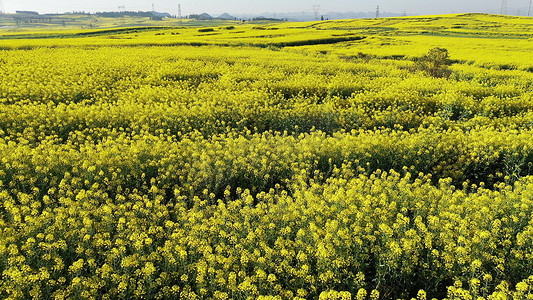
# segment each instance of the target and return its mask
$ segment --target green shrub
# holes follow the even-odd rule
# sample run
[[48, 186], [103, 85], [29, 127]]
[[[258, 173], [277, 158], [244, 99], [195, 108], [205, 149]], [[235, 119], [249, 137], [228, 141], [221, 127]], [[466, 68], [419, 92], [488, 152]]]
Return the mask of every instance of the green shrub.
[[212, 32], [216, 31], [212, 28], [202, 28], [197, 30], [199, 31], [197, 32]]
[[447, 78], [451, 75], [451, 71], [448, 67], [451, 63], [449, 56], [448, 50], [444, 48], [437, 48], [432, 49], [425, 55], [414, 63], [417, 70], [423, 71], [429, 75], [436, 78]]

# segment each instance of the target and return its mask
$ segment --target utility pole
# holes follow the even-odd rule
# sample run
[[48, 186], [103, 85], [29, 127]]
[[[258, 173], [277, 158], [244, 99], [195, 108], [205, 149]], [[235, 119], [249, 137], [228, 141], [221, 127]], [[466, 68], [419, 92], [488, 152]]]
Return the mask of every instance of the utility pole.
[[379, 18], [379, 6], [378, 4], [376, 11], [376, 18]]
[[530, 16], [532, 4], [533, 2], [533, 0], [530, 0], [529, 5], [528, 14], [528, 18]]
[[125, 6], [118, 6], [119, 12], [121, 13], [122, 25], [123, 26], [125, 26], [125, 19], [124, 14], [125, 10]]
[[320, 5], [313, 5], [313, 7], [315, 14], [315, 20], [319, 20], [318, 15], [319, 15]]
[[507, 0], [502, 0], [500, 14], [503, 15], [507, 14]]

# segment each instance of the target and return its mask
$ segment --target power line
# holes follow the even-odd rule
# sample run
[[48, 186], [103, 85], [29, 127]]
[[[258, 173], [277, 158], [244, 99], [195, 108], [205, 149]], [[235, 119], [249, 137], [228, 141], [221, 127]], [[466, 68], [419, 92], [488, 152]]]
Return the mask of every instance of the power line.
[[119, 13], [121, 13], [122, 26], [125, 26], [125, 18], [124, 14], [125, 10], [125, 6], [123, 4], [122, 6], [118, 6]]
[[313, 7], [315, 14], [315, 20], [316, 20], [320, 19], [318, 18], [320, 7], [320, 5], [313, 5]]
[[503, 15], [507, 14], [507, 0], [502, 0], [500, 12], [501, 15]]

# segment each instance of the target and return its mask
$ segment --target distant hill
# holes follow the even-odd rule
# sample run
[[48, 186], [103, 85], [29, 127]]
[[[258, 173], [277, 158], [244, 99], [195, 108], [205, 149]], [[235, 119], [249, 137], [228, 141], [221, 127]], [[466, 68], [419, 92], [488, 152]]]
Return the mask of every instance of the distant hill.
[[211, 20], [215, 18], [206, 13], [201, 13], [203, 14], [193, 14], [189, 15], [190, 20], [191, 19], [202, 20]]
[[235, 17], [228, 14], [229, 13], [225, 13], [221, 15], [217, 18], [224, 20], [234, 20], [235, 18]]
[[[302, 12], [280, 13], [270, 13], [266, 13], [258, 14], [251, 14], [247, 15], [243, 14], [235, 15], [239, 19], [253, 19], [260, 18], [285, 19], [289, 21], [311, 21], [316, 20], [316, 15], [312, 12]], [[319, 14], [318, 18], [324, 17], [324, 19], [334, 20], [343, 19], [350, 19], [375, 18], [375, 12], [324, 12]], [[396, 17], [401, 16], [401, 14], [384, 12], [380, 13], [380, 17]]]

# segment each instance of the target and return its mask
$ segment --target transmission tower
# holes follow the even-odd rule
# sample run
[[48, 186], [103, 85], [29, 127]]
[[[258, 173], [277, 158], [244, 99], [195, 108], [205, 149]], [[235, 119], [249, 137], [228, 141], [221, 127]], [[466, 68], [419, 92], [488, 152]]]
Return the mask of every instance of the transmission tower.
[[379, 6], [378, 4], [376, 11], [376, 18], [379, 18]]
[[123, 26], [125, 26], [125, 18], [124, 14], [125, 10], [125, 6], [118, 6], [119, 11], [121, 14], [122, 27]]
[[152, 11], [155, 12], [155, 6], [153, 2], [152, 5]]
[[502, 0], [500, 14], [504, 15], [507, 14], [507, 0]]
[[320, 5], [313, 5], [313, 7], [315, 15], [315, 20], [319, 20], [319, 16], [318, 18], [319, 15]]
[[0, 14], [1, 14], [5, 13], [4, 9], [3, 2], [4, 1], [0, 0]]
[[532, 4], [533, 2], [533, 0], [530, 0], [529, 5], [528, 14], [528, 18], [530, 16]]
[[181, 4], [178, 4], [178, 14], [177, 16], [180, 21], [182, 18], [181, 8]]

